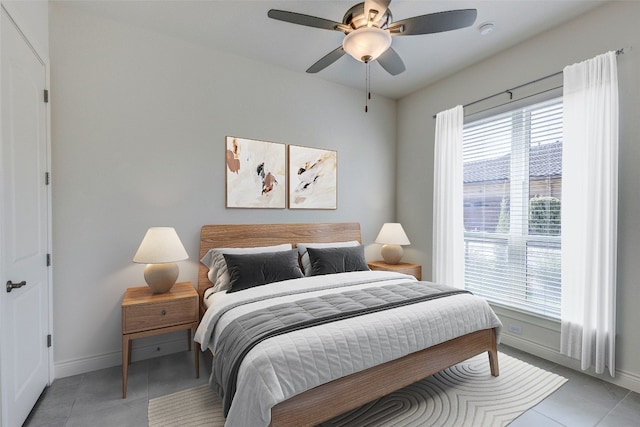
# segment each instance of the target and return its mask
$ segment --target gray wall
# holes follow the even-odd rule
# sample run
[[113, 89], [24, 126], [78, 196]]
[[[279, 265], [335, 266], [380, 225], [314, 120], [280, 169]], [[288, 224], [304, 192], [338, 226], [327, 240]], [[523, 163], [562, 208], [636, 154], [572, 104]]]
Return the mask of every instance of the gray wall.
[[[582, 61], [610, 50], [625, 48], [626, 53], [618, 58], [620, 94], [619, 218], [618, 268], [617, 371], [615, 382], [640, 391], [640, 335], [636, 327], [640, 322], [640, 312], [637, 308], [640, 297], [638, 282], [640, 267], [637, 257], [640, 250], [640, 217], [636, 214], [640, 209], [640, 171], [637, 166], [640, 162], [640, 122], [637, 115], [640, 110], [640, 32], [637, 27], [640, 14], [640, 2], [618, 1], [600, 7], [587, 14], [462, 71], [399, 101], [398, 106], [397, 220], [402, 223], [412, 240], [411, 250], [407, 255], [414, 261], [423, 264], [423, 275], [427, 280], [431, 276], [432, 238], [433, 153], [435, 126], [434, 114], [460, 104], [464, 104], [561, 70], [567, 65]], [[579, 366], [558, 354], [559, 342], [558, 324], [541, 318], [522, 315], [509, 310], [497, 309], [505, 326], [516, 325], [522, 328], [522, 335], [504, 334], [503, 342], [573, 367]]]
[[[377, 95], [367, 114], [363, 112], [362, 93], [308, 76], [291, 72], [98, 17], [52, 2], [50, 8], [53, 191], [54, 331], [56, 378], [120, 363], [121, 335], [120, 305], [125, 288], [144, 285], [141, 265], [133, 264], [131, 260], [148, 226], [174, 226], [191, 257], [180, 264], [180, 280], [197, 281], [199, 227], [211, 223], [327, 222], [360, 221], [368, 259], [379, 258], [379, 247], [372, 244], [383, 222], [393, 220], [395, 156], [396, 102]], [[338, 150], [338, 210], [226, 209], [224, 145], [226, 135]], [[161, 353], [186, 349], [183, 334], [138, 340], [133, 346], [133, 359], [152, 356], [159, 345]]]

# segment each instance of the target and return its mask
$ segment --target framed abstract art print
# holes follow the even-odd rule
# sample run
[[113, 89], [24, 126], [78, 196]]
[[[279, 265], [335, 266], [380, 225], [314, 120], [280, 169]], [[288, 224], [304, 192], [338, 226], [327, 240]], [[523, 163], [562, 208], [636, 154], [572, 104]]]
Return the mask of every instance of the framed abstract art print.
[[226, 136], [226, 208], [286, 208], [286, 144]]
[[337, 209], [337, 151], [299, 146], [289, 145], [289, 209]]

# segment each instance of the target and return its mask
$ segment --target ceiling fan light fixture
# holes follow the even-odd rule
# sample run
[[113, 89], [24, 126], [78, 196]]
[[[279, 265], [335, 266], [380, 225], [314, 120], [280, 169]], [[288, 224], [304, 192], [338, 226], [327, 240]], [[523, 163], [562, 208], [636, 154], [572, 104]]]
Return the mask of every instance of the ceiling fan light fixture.
[[375, 27], [363, 27], [353, 31], [346, 35], [343, 41], [343, 49], [350, 55], [357, 60], [363, 62], [371, 61], [376, 59], [386, 51], [391, 45], [391, 36], [388, 31]]

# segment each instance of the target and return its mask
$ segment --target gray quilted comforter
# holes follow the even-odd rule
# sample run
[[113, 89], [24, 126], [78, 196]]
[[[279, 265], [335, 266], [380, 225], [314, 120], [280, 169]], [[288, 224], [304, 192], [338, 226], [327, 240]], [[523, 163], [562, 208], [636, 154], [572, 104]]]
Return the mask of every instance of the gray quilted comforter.
[[[484, 300], [464, 292], [421, 282], [403, 274], [371, 271], [302, 278], [263, 286], [246, 291], [229, 294], [222, 292], [213, 295], [214, 301], [202, 320], [195, 337], [204, 349], [209, 348], [214, 353], [214, 366], [210, 383], [229, 402], [226, 426], [269, 426], [270, 408], [294, 395], [327, 382], [477, 330], [502, 327], [499, 320]], [[275, 307], [287, 313], [284, 318], [272, 314]], [[311, 323], [302, 328], [295, 327], [298, 320]], [[228, 347], [236, 348], [230, 355], [223, 351]], [[340, 318], [331, 322], [323, 321], [333, 316]], [[269, 332], [283, 328], [283, 334]], [[445, 299], [442, 292], [453, 291]], [[357, 315], [343, 315], [360, 311]], [[230, 390], [226, 384], [230, 381], [232, 385]]]

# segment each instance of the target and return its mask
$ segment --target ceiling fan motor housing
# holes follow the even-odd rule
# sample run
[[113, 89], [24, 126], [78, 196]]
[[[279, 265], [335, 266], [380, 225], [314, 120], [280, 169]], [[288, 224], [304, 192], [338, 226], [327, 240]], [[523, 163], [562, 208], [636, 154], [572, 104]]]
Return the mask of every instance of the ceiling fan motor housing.
[[379, 28], [386, 29], [388, 25], [392, 23], [392, 13], [388, 7], [383, 14], [378, 13], [372, 16], [365, 16], [365, 7], [364, 3], [359, 3], [349, 9], [345, 14], [343, 18], [343, 24], [350, 26], [353, 30], [368, 26], [371, 19], [371, 25]]

